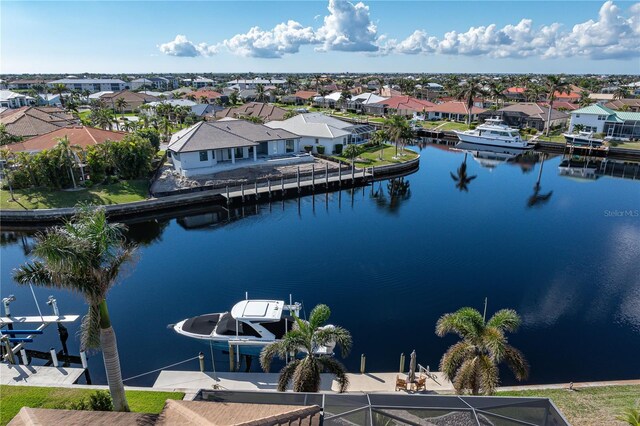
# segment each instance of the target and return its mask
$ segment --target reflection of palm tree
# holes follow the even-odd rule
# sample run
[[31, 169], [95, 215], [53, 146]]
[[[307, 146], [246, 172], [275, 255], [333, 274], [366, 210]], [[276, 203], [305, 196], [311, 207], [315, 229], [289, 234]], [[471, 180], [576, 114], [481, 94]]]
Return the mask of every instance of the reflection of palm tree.
[[528, 198], [527, 205], [528, 207], [532, 207], [541, 205], [545, 203], [549, 200], [553, 193], [553, 191], [551, 191], [546, 194], [540, 194], [541, 184], [540, 186], [542, 172], [545, 158], [546, 158], [546, 154], [542, 153], [541, 156], [541, 161], [537, 180], [534, 186], [534, 193]]
[[467, 167], [466, 163], [467, 157], [467, 153], [465, 153], [464, 159], [462, 163], [458, 169], [456, 175], [450, 172], [452, 178], [456, 183], [455, 187], [462, 191], [468, 192], [468, 187], [469, 183], [477, 177], [476, 175], [470, 176], [467, 175]]
[[390, 179], [387, 183], [387, 192], [390, 198], [387, 200], [385, 192], [382, 186], [382, 182], [380, 182], [377, 190], [371, 194], [377, 201], [377, 205], [380, 207], [388, 207], [389, 210], [393, 211], [397, 209], [403, 201], [407, 200], [411, 197], [410, 182], [404, 180], [404, 177]]

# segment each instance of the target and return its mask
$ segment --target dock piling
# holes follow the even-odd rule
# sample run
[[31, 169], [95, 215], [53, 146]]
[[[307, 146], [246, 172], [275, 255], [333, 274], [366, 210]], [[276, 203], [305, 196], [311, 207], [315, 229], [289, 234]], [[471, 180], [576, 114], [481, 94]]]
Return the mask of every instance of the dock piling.
[[80, 356], [82, 368], [86, 369], [88, 368], [88, 364], [87, 360], [86, 353], [85, 351], [80, 351]]
[[255, 197], [256, 200], [258, 200], [259, 196], [258, 190], [258, 186], [257, 179], [254, 183]]
[[232, 372], [235, 371], [234, 368], [234, 348], [232, 344], [230, 344], [229, 347], [229, 364], [230, 370], [228, 370]]
[[226, 192], [227, 204], [230, 204], [229, 187], [227, 184], [226, 188]]
[[50, 348], [50, 352], [52, 360], [53, 366], [57, 368], [59, 365], [59, 363], [54, 347]]
[[362, 354], [361, 357], [360, 373], [363, 374], [365, 373], [366, 358], [364, 354]]
[[285, 191], [284, 181], [284, 177], [282, 175], [281, 180], [281, 192], [283, 197], [284, 197]]
[[203, 372], [204, 372], [205, 368], [204, 360], [204, 356], [203, 352], [199, 352], [198, 358], [199, 360], [200, 371]]
[[311, 182], [312, 190], [315, 190], [315, 164], [312, 164]]
[[329, 186], [329, 167], [328, 163], [325, 163], [325, 187], [328, 188]]
[[351, 168], [351, 172], [352, 184], [353, 186], [355, 179], [355, 160], [352, 160]]
[[270, 178], [268, 178], [267, 181], [268, 186], [268, 190], [269, 198], [271, 198], [272, 197], [271, 184]]
[[401, 353], [400, 357], [399, 372], [399, 373], [403, 373], [404, 371], [405, 360], [405, 356], [404, 353]]
[[8, 335], [3, 335], [2, 338], [3, 347], [5, 348], [6, 354], [7, 359], [10, 364], [16, 364], [14, 357], [13, 351], [9, 339]]
[[297, 186], [298, 192], [299, 194], [301, 190], [300, 185], [300, 166], [298, 166], [297, 169]]
[[20, 349], [20, 354], [22, 361], [23, 365], [27, 366], [28, 364], [29, 366], [29, 360], [26, 353], [26, 350], [23, 348]]
[[338, 178], [339, 186], [341, 186], [342, 179], [341, 178], [342, 163], [339, 163], [338, 170]]
[[245, 199], [244, 186], [243, 182], [241, 185], [241, 195], [242, 201], [244, 204]]

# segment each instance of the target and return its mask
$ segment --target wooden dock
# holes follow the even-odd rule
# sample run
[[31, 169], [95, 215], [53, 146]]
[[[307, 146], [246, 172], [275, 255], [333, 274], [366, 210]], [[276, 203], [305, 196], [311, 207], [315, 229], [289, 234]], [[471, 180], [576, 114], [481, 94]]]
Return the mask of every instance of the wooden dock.
[[78, 380], [85, 372], [84, 368], [57, 367], [13, 365], [0, 363], [0, 384], [7, 385], [21, 385], [44, 386], [66, 386], [75, 384]]

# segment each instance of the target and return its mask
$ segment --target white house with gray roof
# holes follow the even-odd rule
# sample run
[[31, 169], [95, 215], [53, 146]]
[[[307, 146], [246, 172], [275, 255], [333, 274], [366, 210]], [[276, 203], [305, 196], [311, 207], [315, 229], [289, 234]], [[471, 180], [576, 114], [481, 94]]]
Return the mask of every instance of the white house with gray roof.
[[200, 122], [188, 128], [175, 133], [169, 142], [168, 149], [175, 170], [185, 177], [209, 174], [232, 168], [256, 165], [262, 161], [299, 153], [301, 149], [299, 136], [286, 130], [270, 128], [264, 125], [236, 119], [225, 119], [214, 122]]
[[640, 139], [640, 112], [628, 112], [613, 110], [602, 105], [594, 104], [583, 108], [571, 111], [571, 119], [569, 127], [569, 132], [573, 132], [575, 126], [579, 124], [583, 127], [585, 131], [592, 131], [596, 133], [604, 133], [605, 137], [616, 138]]
[[119, 79], [95, 79], [73, 78], [63, 78], [65, 79], [56, 80], [48, 82], [46, 86], [53, 87], [58, 84], [64, 84], [68, 90], [88, 91], [92, 93], [103, 91], [108, 91], [115, 92], [127, 89], [129, 88], [129, 84]]
[[325, 154], [332, 154], [336, 152], [336, 145], [342, 145], [363, 143], [369, 139], [371, 133], [375, 130], [372, 126], [365, 124], [356, 124], [340, 120], [321, 113], [307, 113], [298, 115], [283, 121], [274, 121], [264, 124], [267, 126], [276, 129], [283, 129], [301, 136], [302, 146], [308, 145], [313, 147], [313, 151], [317, 152], [317, 146], [324, 146]]

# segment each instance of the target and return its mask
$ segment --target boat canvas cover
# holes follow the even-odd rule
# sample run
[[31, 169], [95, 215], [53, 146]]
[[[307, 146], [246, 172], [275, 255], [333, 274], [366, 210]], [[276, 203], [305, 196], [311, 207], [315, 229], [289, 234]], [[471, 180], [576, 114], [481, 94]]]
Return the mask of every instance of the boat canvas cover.
[[231, 311], [231, 315], [236, 319], [242, 321], [252, 321], [256, 322], [273, 321], [279, 321], [282, 315], [284, 306], [284, 301], [264, 300], [246, 300], [236, 304]]

